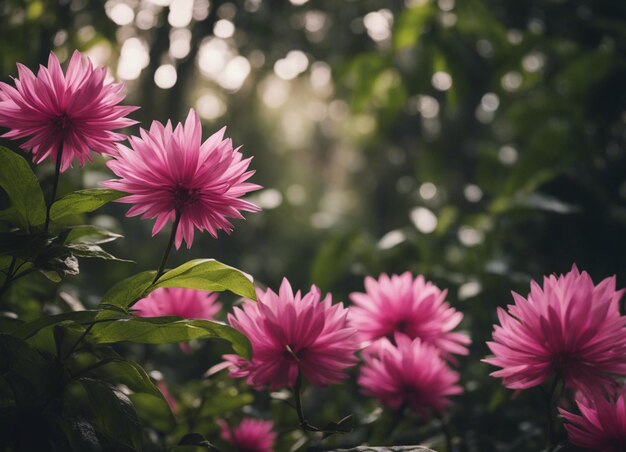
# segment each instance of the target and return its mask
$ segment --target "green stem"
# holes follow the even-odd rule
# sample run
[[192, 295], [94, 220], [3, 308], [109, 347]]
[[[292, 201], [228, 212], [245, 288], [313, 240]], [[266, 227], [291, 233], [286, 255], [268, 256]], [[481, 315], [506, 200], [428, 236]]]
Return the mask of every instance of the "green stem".
[[551, 451], [555, 446], [555, 440], [554, 421], [553, 414], [556, 410], [553, 410], [553, 401], [555, 394], [557, 388], [559, 383], [559, 375], [555, 376], [549, 392], [546, 395], [546, 413], [547, 421], [546, 434], [547, 452]]
[[98, 368], [115, 361], [114, 359], [108, 358], [97, 362], [81, 370], [75, 374], [71, 375], [71, 380], [76, 380], [82, 377], [88, 373]]
[[159, 278], [163, 275], [165, 267], [171, 251], [175, 239], [181, 216], [180, 212], [177, 209], [174, 222], [172, 228], [168, 244], [163, 255], [159, 268], [151, 284], [155, 284]]
[[0, 288], [0, 299], [4, 293], [8, 288], [14, 277], [15, 268], [17, 260], [17, 256], [13, 256], [3, 284]]
[[57, 157], [56, 161], [52, 195], [51, 199], [47, 206], [46, 213], [46, 217], [44, 227], [44, 231], [47, 235], [49, 228], [50, 218], [50, 214], [51, 208], [56, 199], [59, 181], [60, 177], [63, 149], [63, 145], [61, 144], [57, 153]]
[[78, 346], [83, 340], [91, 330], [95, 324], [95, 321], [88, 326], [84, 332], [78, 339], [74, 344], [66, 355], [65, 357], [59, 357], [61, 361], [64, 361], [72, 355]]
[[446, 448], [447, 452], [453, 452], [454, 450], [453, 448], [452, 437], [448, 424], [444, 416], [438, 416], [439, 419], [441, 424], [441, 428], [444, 435], [446, 446]]
[[305, 430], [309, 430], [311, 426], [310, 426], [305, 418], [303, 411], [301, 398], [302, 376], [300, 372], [299, 372], [293, 389], [295, 402], [295, 406], [298, 417], [300, 422], [300, 426]]
[[[295, 404], [295, 408], [298, 416], [301, 429], [305, 431], [323, 433], [325, 438], [326, 437], [336, 433], [345, 433], [346, 431], [335, 428], [320, 428], [313, 425], [308, 422], [305, 417], [301, 397], [302, 383], [303, 381], [301, 372], [298, 369], [298, 374], [293, 389]], [[291, 351], [290, 347], [286, 348]]]

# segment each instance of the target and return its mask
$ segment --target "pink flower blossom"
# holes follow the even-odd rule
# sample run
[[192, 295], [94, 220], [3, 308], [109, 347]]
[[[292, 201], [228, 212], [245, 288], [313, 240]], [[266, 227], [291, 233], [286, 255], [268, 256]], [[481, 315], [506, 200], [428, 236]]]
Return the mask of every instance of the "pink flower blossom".
[[174, 130], [170, 121], [164, 126], [154, 120], [149, 131], [141, 129], [139, 138], [134, 136], [129, 139], [132, 149], [118, 144], [118, 154], [106, 164], [120, 179], [106, 181], [102, 185], [130, 194], [117, 201], [133, 204], [126, 216], [140, 215], [144, 218], [156, 218], [152, 233], [156, 235], [169, 221], [174, 221], [178, 212], [180, 220], [175, 239], [177, 250], [185, 239], [188, 249], [192, 245], [195, 227], [201, 231], [207, 230], [213, 237], [217, 237], [217, 230], [222, 229], [228, 233], [232, 231], [232, 225], [227, 218], [243, 218], [241, 211], [259, 211], [257, 206], [240, 198], [248, 192], [259, 189], [258, 185], [246, 182], [255, 172], [247, 170], [251, 159], [244, 159], [238, 149], [233, 149], [232, 141], [224, 138], [225, 127], [201, 144], [201, 124], [195, 110], [190, 110], [184, 125], [179, 123]]
[[581, 414], [577, 415], [562, 409], [558, 410], [566, 421], [565, 425], [570, 443], [574, 445], [600, 452], [622, 452], [626, 450], [626, 393], [622, 392], [611, 401], [603, 397], [597, 397], [592, 401], [577, 401]]
[[273, 430], [274, 426], [272, 421], [268, 421], [249, 418], [244, 418], [238, 426], [230, 428], [226, 422], [222, 420], [217, 422], [221, 428], [221, 437], [233, 447], [237, 452], [272, 452], [274, 443], [277, 436]]
[[605, 279], [596, 286], [586, 272], [580, 273], [575, 265], [570, 272], [557, 278], [553, 275], [544, 278], [543, 288], [533, 281], [527, 300], [513, 292], [515, 304], [508, 306], [508, 313], [499, 307], [498, 314], [500, 325], [494, 325], [493, 342], [487, 343], [494, 356], [483, 361], [502, 368], [490, 375], [503, 378], [503, 384], [510, 389], [525, 389], [541, 384], [553, 374], [565, 379], [567, 385], [585, 392], [602, 390], [614, 385], [611, 375], [626, 375], [626, 316], [620, 316], [619, 301], [624, 291], [615, 291], [616, 276]]
[[363, 341], [374, 341], [383, 337], [393, 338], [395, 333], [403, 333], [412, 339], [417, 338], [436, 347], [444, 357], [449, 358], [451, 354], [468, 355], [467, 345], [472, 341], [466, 334], [451, 332], [462, 321], [463, 315], [445, 302], [447, 291], [443, 291], [420, 275], [415, 278], [408, 271], [399, 276], [382, 274], [377, 281], [371, 277], [365, 277], [365, 293], [355, 292], [349, 295], [355, 306], [350, 309], [351, 322], [358, 330]]
[[57, 161], [58, 154], [62, 148], [61, 172], [70, 167], [75, 157], [82, 167], [86, 160], [92, 161], [90, 150], [100, 153], [115, 153], [115, 143], [126, 137], [112, 131], [137, 122], [124, 117], [139, 107], [117, 105], [124, 99], [123, 84], [105, 82], [106, 68], [94, 68], [89, 60], [75, 50], [64, 75], [57, 57], [51, 51], [48, 62], [48, 67], [40, 66], [36, 77], [27, 67], [17, 63], [19, 78], [14, 79], [16, 88], [0, 82], [0, 126], [11, 129], [2, 136], [13, 139], [30, 138], [20, 146], [32, 152], [34, 162], [39, 163], [50, 156], [53, 162]]
[[303, 297], [300, 292], [294, 293], [287, 279], [283, 279], [278, 295], [269, 289], [265, 292], [257, 290], [257, 302], [246, 300], [242, 309], [236, 307], [233, 314], [228, 315], [229, 323], [248, 337], [252, 343], [253, 355], [251, 362], [234, 355], [224, 355], [227, 363], [221, 367], [229, 367], [233, 377], [246, 377], [248, 384], [258, 387], [268, 386], [273, 389], [294, 385], [299, 372], [313, 385], [321, 386], [336, 383], [346, 377], [345, 370], [356, 363], [355, 353], [359, 350], [355, 330], [349, 327], [347, 317], [348, 311], [341, 303], [333, 305], [330, 293], [322, 301], [319, 289], [314, 286]]
[[182, 288], [158, 288], [152, 292], [145, 298], [138, 301], [133, 307], [137, 316], [144, 317], [176, 316], [188, 319], [199, 319], [212, 320], [221, 308], [221, 304], [217, 302], [218, 294], [206, 291]]
[[431, 408], [441, 414], [450, 403], [449, 396], [461, 393], [463, 389], [457, 385], [459, 375], [448, 367], [435, 347], [417, 338], [412, 340], [399, 332], [395, 337], [396, 346], [387, 338], [379, 339], [378, 353], [365, 355], [358, 382], [362, 389], [362, 393], [376, 398], [392, 409], [398, 409], [404, 406], [408, 406], [416, 412], [426, 417]]

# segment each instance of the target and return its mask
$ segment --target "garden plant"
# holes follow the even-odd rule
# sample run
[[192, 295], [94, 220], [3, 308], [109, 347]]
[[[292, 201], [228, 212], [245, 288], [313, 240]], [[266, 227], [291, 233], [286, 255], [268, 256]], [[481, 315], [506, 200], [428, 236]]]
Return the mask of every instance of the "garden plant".
[[[243, 2], [167, 0], [57, 1], [8, 2], [1, 13], [14, 35], [0, 43], [5, 81], [0, 83], [0, 337], [0, 451], [293, 451], [297, 450], [578, 451], [626, 452], [626, 317], [624, 308], [626, 201], [626, 11], [619, 3], [579, 1], [573, 11], [557, 2], [534, 0], [525, 6], [496, 0], [381, 2]], [[277, 51], [262, 36], [282, 39]], [[30, 32], [40, 40], [15, 44]], [[109, 66], [112, 52], [118, 55], [115, 73]]]

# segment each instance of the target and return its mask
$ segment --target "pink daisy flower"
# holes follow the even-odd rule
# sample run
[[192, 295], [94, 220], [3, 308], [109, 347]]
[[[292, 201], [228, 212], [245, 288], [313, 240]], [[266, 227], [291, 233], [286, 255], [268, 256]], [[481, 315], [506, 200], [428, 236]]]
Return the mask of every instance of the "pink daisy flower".
[[508, 313], [499, 307], [498, 314], [500, 325], [494, 325], [493, 342], [487, 343], [494, 356], [483, 361], [502, 368], [490, 375], [503, 378], [503, 384], [510, 389], [525, 389], [541, 384], [553, 374], [565, 379], [566, 385], [584, 391], [598, 391], [613, 386], [612, 375], [626, 375], [626, 317], [619, 314], [619, 301], [625, 291], [615, 291], [616, 280], [615, 276], [605, 279], [596, 286], [586, 272], [580, 273], [575, 265], [567, 275], [544, 277], [543, 288], [533, 281], [527, 300], [514, 292], [515, 305], [508, 305]]
[[137, 316], [144, 317], [176, 316], [188, 319], [199, 319], [212, 320], [221, 308], [221, 304], [217, 302], [218, 294], [206, 291], [182, 288], [158, 288], [132, 306]]
[[130, 194], [117, 201], [133, 204], [126, 216], [140, 215], [144, 218], [156, 218], [152, 233], [156, 235], [170, 220], [178, 226], [175, 242], [177, 250], [185, 239], [188, 249], [192, 245], [195, 229], [208, 231], [215, 238], [221, 228], [228, 233], [232, 231], [232, 225], [227, 218], [243, 218], [241, 211], [259, 211], [257, 206], [240, 198], [248, 192], [259, 189], [259, 185], [246, 182], [255, 172], [247, 170], [251, 159], [244, 159], [238, 149], [233, 149], [232, 141], [224, 138], [225, 127], [201, 143], [201, 125], [197, 113], [191, 109], [184, 124], [178, 124], [174, 130], [169, 120], [165, 126], [154, 120], [149, 131], [140, 129], [140, 137], [129, 137], [132, 149], [119, 144], [115, 159], [106, 163], [120, 179], [105, 181], [103, 186]]
[[231, 429], [225, 421], [219, 419], [218, 423], [221, 428], [221, 437], [234, 448], [237, 452], [272, 452], [277, 435], [273, 430], [274, 426], [272, 421], [268, 421], [249, 418], [244, 418], [238, 426]]
[[404, 406], [408, 406], [413, 410], [426, 418], [430, 410], [434, 410], [442, 414], [451, 401], [446, 397], [462, 393], [462, 388], [457, 385], [459, 375], [448, 367], [435, 347], [417, 338], [413, 340], [402, 334], [396, 334], [395, 339], [396, 346], [386, 338], [379, 339], [378, 354], [366, 354], [358, 380], [364, 394], [378, 399], [392, 409], [399, 409]]
[[61, 151], [61, 173], [70, 167], [75, 157], [82, 167], [86, 160], [92, 161], [90, 152], [115, 153], [115, 143], [126, 138], [113, 130], [129, 126], [137, 122], [124, 117], [140, 107], [117, 105], [124, 99], [122, 83], [105, 83], [106, 68], [94, 68], [88, 59], [75, 50], [64, 75], [56, 56], [51, 51], [47, 68], [41, 65], [36, 76], [25, 66], [17, 63], [19, 78], [14, 79], [15, 87], [0, 82], [0, 126], [11, 129], [2, 136], [13, 139], [29, 138], [20, 147], [32, 152], [34, 162], [39, 163], [49, 156], [55, 163]]
[[626, 450], [626, 393], [621, 392], [612, 402], [603, 397], [597, 397], [592, 401], [577, 401], [581, 414], [577, 415], [562, 409], [558, 410], [566, 421], [565, 426], [571, 444], [599, 452], [622, 452]]
[[345, 370], [357, 362], [355, 354], [359, 349], [355, 330], [348, 325], [348, 311], [341, 303], [333, 305], [330, 293], [322, 301], [319, 289], [314, 286], [303, 296], [300, 292], [294, 293], [287, 279], [283, 279], [278, 295], [270, 289], [265, 292], [257, 290], [257, 302], [246, 300], [242, 309], [237, 308], [228, 316], [229, 324], [249, 337], [253, 351], [252, 361], [248, 361], [235, 355], [225, 355], [226, 363], [217, 366], [230, 368], [231, 377], [246, 377], [248, 384], [257, 387], [268, 386], [273, 389], [295, 385], [299, 372], [313, 385], [320, 386], [336, 383], [347, 377]]
[[393, 340], [395, 333], [403, 333], [412, 339], [417, 338], [437, 348], [444, 357], [449, 358], [451, 354], [468, 355], [467, 345], [472, 341], [466, 334], [451, 332], [463, 320], [463, 314], [451, 307], [445, 301], [447, 290], [443, 291], [420, 275], [415, 278], [408, 271], [399, 276], [381, 274], [378, 280], [368, 276], [364, 281], [366, 293], [354, 292], [349, 295], [355, 306], [350, 308], [350, 320], [357, 329], [363, 341], [375, 341], [383, 336]]

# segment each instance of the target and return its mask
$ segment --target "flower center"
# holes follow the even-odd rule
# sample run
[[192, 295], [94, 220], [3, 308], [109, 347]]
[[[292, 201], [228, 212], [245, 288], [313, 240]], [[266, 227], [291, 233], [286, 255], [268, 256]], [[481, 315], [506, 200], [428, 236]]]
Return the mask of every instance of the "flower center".
[[396, 331], [403, 333], [405, 333], [408, 326], [408, 322], [404, 320], [401, 320], [397, 322], [396, 327]]
[[52, 119], [54, 130], [58, 133], [64, 137], [67, 133], [72, 127], [72, 121], [70, 117], [66, 113], [62, 113], [61, 115], [56, 117]]
[[285, 345], [286, 350], [284, 352], [284, 357], [288, 359], [296, 362], [299, 363], [301, 359], [300, 352], [296, 352], [293, 347], [289, 345]]
[[568, 367], [572, 366], [572, 363], [577, 361], [576, 357], [565, 353], [559, 353], [554, 357], [553, 361], [553, 365], [554, 369], [557, 373], [562, 374], [567, 373]]
[[195, 203], [198, 199], [198, 189], [191, 189], [178, 184], [172, 189], [172, 193], [174, 200], [174, 208], [179, 211], [182, 211], [186, 207]]

